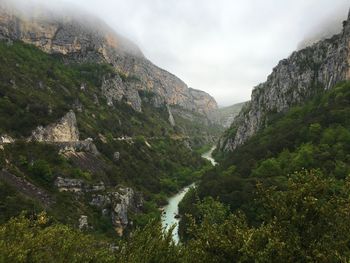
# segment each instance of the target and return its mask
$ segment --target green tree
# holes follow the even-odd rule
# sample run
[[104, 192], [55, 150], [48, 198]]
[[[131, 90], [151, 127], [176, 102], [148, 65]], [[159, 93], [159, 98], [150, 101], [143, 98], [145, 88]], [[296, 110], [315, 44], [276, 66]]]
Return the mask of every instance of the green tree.
[[91, 262], [114, 262], [115, 258], [107, 243], [97, 240], [91, 236], [63, 225], [50, 224], [50, 220], [45, 213], [41, 213], [34, 219], [28, 219], [22, 215], [17, 218], [12, 219], [0, 227], [0, 262]]
[[304, 171], [290, 175], [286, 190], [278, 190], [274, 187], [266, 188], [258, 184], [257, 206], [261, 208], [261, 224], [254, 226], [249, 225], [244, 215], [240, 212], [228, 216], [220, 223], [213, 223], [212, 216], [204, 217], [200, 224], [193, 220], [191, 230], [193, 238], [189, 240], [184, 255], [184, 262], [348, 262], [350, 258], [350, 228], [348, 223], [350, 219], [350, 177], [343, 183], [323, 175], [320, 171]]

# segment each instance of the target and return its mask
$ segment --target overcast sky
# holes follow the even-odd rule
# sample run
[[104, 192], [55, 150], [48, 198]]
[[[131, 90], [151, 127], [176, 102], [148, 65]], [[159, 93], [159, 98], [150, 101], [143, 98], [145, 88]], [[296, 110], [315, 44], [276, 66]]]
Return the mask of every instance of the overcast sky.
[[350, 0], [172, 0], [51, 0], [45, 3], [64, 2], [71, 3], [99, 16], [119, 32], [138, 44], [145, 55], [157, 65], [175, 74], [183, 80], [191, 87], [203, 90], [214, 96], [220, 105], [228, 105], [249, 99], [253, 87], [259, 83], [264, 81], [278, 61], [289, 56], [297, 47], [300, 42], [312, 32], [319, 32], [321, 28], [326, 28], [328, 24], [339, 25], [346, 18], [350, 4]]

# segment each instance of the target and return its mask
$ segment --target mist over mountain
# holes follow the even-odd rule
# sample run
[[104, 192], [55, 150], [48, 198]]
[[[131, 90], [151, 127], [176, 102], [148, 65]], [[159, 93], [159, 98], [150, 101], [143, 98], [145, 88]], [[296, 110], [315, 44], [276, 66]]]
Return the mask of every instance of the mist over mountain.
[[[344, 22], [344, 0], [264, 0], [185, 0], [150, 1], [136, 0], [0, 0], [0, 262], [118, 262], [122, 263], [295, 262], [350, 262], [350, 13]], [[153, 63], [153, 59], [176, 61], [191, 80], [194, 74], [200, 81], [192, 88], [174, 74]], [[250, 101], [219, 108], [215, 99], [201, 87], [209, 87], [209, 91], [221, 90], [224, 101], [238, 102], [240, 97], [230, 89], [249, 91], [253, 88]], [[254, 87], [245, 84], [253, 82], [278, 59], [265, 81]], [[302, 36], [306, 36], [299, 49], [288, 55]], [[148, 59], [149, 49], [157, 51]]]
[[332, 36], [341, 32], [342, 28], [342, 22], [346, 20], [346, 14], [343, 9], [338, 9], [333, 13], [318, 24], [317, 27], [313, 28], [308, 32], [304, 38], [298, 45], [297, 49], [299, 50], [311, 45], [321, 40], [332, 37]]
[[134, 43], [118, 33], [97, 16], [76, 5], [60, 2], [48, 3], [43, 1], [29, 0], [31, 1], [17, 0], [2, 0], [0, 3], [0, 8], [7, 13], [18, 17], [29, 22], [32, 21], [40, 21], [44, 23], [58, 23], [62, 22], [74, 25], [79, 25], [84, 30], [90, 32], [91, 36], [98, 36], [103, 37], [107, 35], [111, 36], [115, 40], [117, 40], [118, 50], [138, 56], [143, 57], [141, 50]]

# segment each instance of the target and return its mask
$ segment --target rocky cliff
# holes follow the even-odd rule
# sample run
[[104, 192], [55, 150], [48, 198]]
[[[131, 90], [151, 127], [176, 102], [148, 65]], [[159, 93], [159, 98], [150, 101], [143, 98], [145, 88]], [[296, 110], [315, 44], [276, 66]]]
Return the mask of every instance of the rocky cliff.
[[266, 82], [261, 84], [254, 88], [251, 97], [251, 101], [245, 105], [231, 127], [229, 133], [220, 140], [220, 149], [227, 151], [231, 151], [246, 141], [260, 129], [266, 126], [270, 115], [288, 110], [291, 106], [302, 103], [312, 96], [320, 92], [320, 90], [326, 90], [331, 88], [337, 83], [341, 81], [350, 79], [350, 16], [350, 12], [347, 21], [343, 21], [343, 29], [341, 33], [330, 38], [319, 42], [309, 47], [293, 53], [289, 58], [280, 61], [273, 71], [268, 77]]
[[[55, 182], [55, 185], [60, 192], [70, 192], [76, 194], [76, 198], [82, 197], [85, 198], [92, 198], [89, 205], [100, 209], [102, 214], [110, 217], [116, 232], [119, 236], [122, 236], [125, 229], [132, 224], [129, 218], [129, 210], [134, 213], [138, 212], [143, 205], [143, 198], [140, 192], [135, 192], [132, 188], [124, 187], [113, 188], [106, 191], [105, 183], [101, 182], [92, 185], [87, 183], [81, 179], [75, 179], [58, 177]], [[87, 226], [88, 216], [82, 215], [79, 221], [79, 228], [85, 228], [82, 226]], [[92, 192], [92, 197], [87, 194]]]
[[12, 40], [19, 40], [36, 46], [49, 54], [62, 54], [67, 61], [92, 62], [106, 62], [113, 66], [118, 74], [106, 77], [102, 88], [110, 106], [113, 106], [113, 101], [125, 100], [137, 111], [142, 111], [142, 106], [139, 91], [146, 91], [155, 94], [156, 98], [154, 102], [155, 106], [167, 104], [180, 106], [186, 109], [198, 112], [212, 119], [213, 113], [218, 108], [214, 99], [206, 93], [189, 89], [183, 81], [170, 73], [156, 66], [145, 57], [136, 45], [119, 35], [102, 22], [90, 16], [62, 15], [47, 12], [39, 7], [29, 14], [21, 12], [13, 7], [9, 1], [4, 1], [0, 6], [0, 39]]
[[246, 102], [241, 102], [243, 103], [238, 103], [233, 105], [221, 108], [219, 108], [218, 113], [219, 111], [219, 116], [221, 125], [226, 128], [226, 129], [230, 127], [234, 120], [234, 119], [239, 113], [242, 108]]
[[51, 124], [46, 127], [38, 126], [32, 133], [30, 140], [45, 142], [79, 142], [79, 133], [77, 125], [76, 114], [72, 111], [70, 111], [64, 116], [56, 123]]

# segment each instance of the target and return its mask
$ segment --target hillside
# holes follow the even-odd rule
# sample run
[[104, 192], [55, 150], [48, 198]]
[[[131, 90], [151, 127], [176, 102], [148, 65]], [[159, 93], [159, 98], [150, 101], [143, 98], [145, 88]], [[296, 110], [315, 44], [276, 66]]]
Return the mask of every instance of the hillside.
[[319, 169], [330, 177], [344, 180], [350, 173], [349, 147], [350, 133], [349, 119], [350, 109], [350, 83], [346, 82], [316, 96], [303, 105], [292, 107], [287, 113], [271, 116], [269, 126], [252, 137], [244, 144], [231, 153], [222, 156], [219, 161], [221, 165], [204, 176], [198, 188], [200, 197], [208, 196], [219, 197], [221, 201], [230, 205], [231, 209], [243, 208], [249, 209], [249, 204], [252, 200], [256, 182], [261, 181], [270, 184], [284, 186], [288, 174], [302, 170]]
[[241, 102], [243, 103], [238, 103], [230, 106], [219, 108], [219, 114], [220, 122], [225, 128], [229, 128], [233, 122], [235, 117], [238, 115], [241, 109], [246, 102]]
[[1, 213], [0, 221], [4, 222], [24, 211], [29, 214], [35, 211], [45, 210], [58, 222], [97, 233], [122, 236], [135, 226], [144, 226], [150, 218], [159, 218], [160, 212], [158, 208], [166, 203], [166, 197], [197, 179], [191, 174], [206, 164], [197, 153], [191, 151], [216, 140], [223, 128], [216, 121], [216, 102], [210, 95], [199, 90], [190, 89], [177, 77], [157, 67], [147, 60], [137, 46], [119, 35], [98, 19], [69, 11], [63, 15], [49, 11], [42, 7], [35, 5], [31, 14], [12, 6], [11, 1], [2, 1], [0, 5], [0, 162]]
[[[227, 242], [232, 242], [244, 239], [241, 232], [250, 233], [254, 247], [249, 247], [252, 258], [261, 258], [260, 252], [266, 252], [266, 262], [273, 261], [278, 263], [281, 257], [286, 257], [286, 262], [293, 262], [305, 257], [305, 261], [319, 257], [325, 262], [331, 262], [336, 258], [335, 251], [348, 259], [350, 254], [347, 248], [342, 249], [340, 243], [348, 239], [348, 235], [336, 234], [341, 240], [326, 241], [328, 235], [334, 235], [345, 223], [344, 218], [348, 218], [348, 197], [343, 195], [348, 187], [350, 171], [350, 82], [343, 82], [330, 90], [322, 93], [300, 106], [293, 107], [285, 114], [277, 114], [270, 119], [269, 126], [252, 137], [245, 143], [219, 161], [221, 165], [206, 172], [197, 188], [187, 195], [181, 205], [181, 212], [187, 219], [181, 222], [182, 235], [194, 246], [210, 242], [209, 234]], [[232, 253], [232, 257], [242, 258], [236, 252], [246, 245], [242, 243], [226, 247], [211, 243], [210, 247], [217, 249], [215, 254], [208, 248], [202, 250], [202, 257], [215, 258], [216, 253]], [[193, 221], [202, 222], [194, 232], [192, 228]], [[314, 247], [322, 247], [319, 254], [315, 254]], [[282, 246], [280, 250], [277, 245], [273, 247], [269, 246], [274, 242]], [[268, 241], [262, 243], [260, 238], [272, 238]], [[327, 242], [332, 242], [335, 247], [331, 248]], [[274, 259], [275, 253], [280, 253], [278, 257]], [[218, 226], [211, 227], [214, 221]], [[340, 216], [336, 222], [332, 220]], [[338, 205], [342, 207], [340, 212]], [[233, 212], [233, 218], [229, 216]]]
[[267, 81], [255, 87], [252, 93], [250, 102], [244, 107], [227, 133], [223, 137], [220, 141], [219, 148], [223, 151], [232, 151], [244, 143], [261, 129], [267, 126], [270, 116], [276, 113], [283, 113], [295, 105], [301, 104], [316, 95], [322, 90], [327, 90], [335, 86], [338, 82], [350, 79], [350, 74], [349, 63], [350, 57], [349, 53], [350, 33], [350, 13], [348, 19], [343, 24], [343, 29], [341, 33], [330, 38], [319, 42], [309, 47], [292, 53], [290, 57], [280, 61], [271, 74], [268, 76]]
[[[19, 40], [34, 45], [47, 53], [64, 56], [65, 61], [92, 63], [104, 63], [109, 64], [120, 74], [107, 77], [104, 82], [104, 95], [108, 100], [109, 105], [125, 99], [137, 112], [142, 110], [141, 100], [139, 92], [150, 92], [155, 95], [151, 102], [156, 107], [166, 104], [180, 106], [184, 109], [197, 112], [215, 122], [214, 113], [217, 109], [216, 101], [208, 94], [200, 91], [192, 92], [183, 81], [172, 74], [156, 66], [145, 57], [137, 46], [114, 31], [101, 21], [89, 15], [70, 10], [64, 10], [65, 15], [47, 10], [43, 7], [37, 5], [32, 8], [33, 12], [25, 12], [12, 5], [10, 1], [1, 1], [0, 6], [0, 38], [12, 41]], [[133, 81], [122, 82], [122, 78]]]
[[[191, 172], [204, 165], [200, 157], [188, 149], [189, 137], [170, 124], [167, 106], [155, 108], [149, 102], [152, 94], [141, 94], [143, 109], [142, 113], [135, 111], [126, 103], [122, 102], [109, 106], [101, 88], [105, 75], [118, 75], [114, 68], [105, 64], [64, 64], [61, 58], [46, 54], [35, 47], [19, 42], [6, 43], [2, 41], [0, 45], [1, 59], [0, 78], [0, 164], [2, 171], [0, 176], [2, 197], [1, 202], [1, 222], [5, 221], [24, 210], [36, 211], [44, 208], [60, 222], [78, 226], [80, 216], [86, 216], [90, 226], [94, 231], [111, 232], [115, 228], [119, 234], [131, 224], [128, 210], [138, 214], [134, 221], [143, 224], [148, 221], [141, 215], [159, 217], [158, 206], [166, 203], [166, 196], [192, 182]], [[110, 209], [111, 204], [120, 208]], [[68, 210], [63, 209], [65, 205], [70, 206]], [[98, 211], [105, 209], [104, 214]]]
[[[251, 101], [218, 110], [215, 100], [205, 92], [190, 88], [180, 79], [150, 62], [136, 45], [112, 30], [100, 20], [72, 10], [58, 13], [36, 6], [29, 13], [9, 0], [2, 0], [0, 7], [0, 262], [96, 262], [147, 263], [312, 262], [350, 262], [350, 15], [343, 25], [342, 33], [295, 52], [288, 58], [280, 61], [266, 81], [253, 89]], [[173, 237], [171, 222], [179, 222], [180, 243]], [[222, 135], [224, 127], [230, 126]]]

